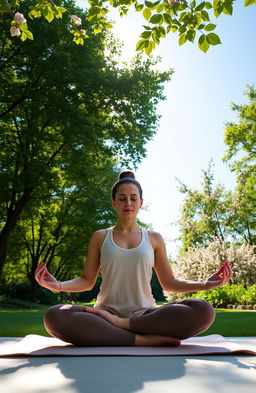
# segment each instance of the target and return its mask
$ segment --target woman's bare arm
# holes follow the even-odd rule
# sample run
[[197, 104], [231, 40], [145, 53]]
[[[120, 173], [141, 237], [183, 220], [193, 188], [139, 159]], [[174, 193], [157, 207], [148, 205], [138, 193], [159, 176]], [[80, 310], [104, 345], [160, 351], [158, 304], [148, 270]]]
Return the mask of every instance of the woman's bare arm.
[[38, 283], [42, 286], [54, 292], [78, 292], [87, 291], [93, 288], [100, 269], [100, 252], [101, 246], [105, 238], [106, 230], [101, 230], [95, 232], [92, 236], [89, 243], [88, 250], [88, 254], [81, 276], [70, 280], [60, 282], [56, 280], [56, 278], [49, 273], [44, 262], [41, 262], [38, 266], [35, 273], [35, 278]]
[[204, 281], [196, 281], [184, 280], [175, 278], [170, 264], [168, 260], [165, 245], [163, 240], [160, 234], [153, 232], [150, 233], [150, 238], [155, 254], [155, 270], [159, 280], [160, 284], [164, 290], [168, 291], [177, 292], [193, 292], [212, 289], [224, 285], [228, 282], [232, 275], [232, 269], [228, 261], [224, 262], [219, 270], [207, 279]]

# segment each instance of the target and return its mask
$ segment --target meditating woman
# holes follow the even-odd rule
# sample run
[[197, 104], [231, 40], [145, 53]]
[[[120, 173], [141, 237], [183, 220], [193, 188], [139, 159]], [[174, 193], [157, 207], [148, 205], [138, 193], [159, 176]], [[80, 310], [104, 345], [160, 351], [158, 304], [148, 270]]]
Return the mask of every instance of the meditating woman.
[[88, 255], [81, 276], [67, 281], [59, 282], [49, 273], [43, 261], [38, 265], [35, 275], [37, 282], [42, 286], [54, 292], [80, 292], [92, 290], [100, 270], [102, 277], [102, 283], [94, 308], [75, 305], [57, 305], [50, 308], [46, 313], [44, 320], [46, 330], [53, 336], [78, 346], [178, 346], [181, 340], [198, 334], [206, 330], [214, 322], [215, 314], [212, 305], [205, 301], [198, 299], [184, 299], [158, 307], [152, 295], [150, 283], [153, 267], [163, 289], [168, 291], [181, 292], [188, 292], [212, 289], [226, 284], [232, 275], [232, 270], [228, 261], [223, 263], [220, 270], [204, 281], [198, 282], [183, 280], [175, 278], [171, 266], [168, 261], [164, 242], [160, 234], [140, 227], [136, 222], [137, 215], [143, 203], [141, 186], [131, 171], [124, 171], [119, 175], [119, 179], [112, 188], [112, 205], [117, 215], [117, 223], [113, 228], [97, 230], [92, 236], [88, 248]]

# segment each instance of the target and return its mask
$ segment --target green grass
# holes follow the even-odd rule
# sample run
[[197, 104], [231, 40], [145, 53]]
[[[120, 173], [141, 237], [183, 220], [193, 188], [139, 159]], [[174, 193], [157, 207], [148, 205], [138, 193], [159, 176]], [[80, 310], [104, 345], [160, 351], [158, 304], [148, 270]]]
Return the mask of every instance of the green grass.
[[216, 317], [215, 321], [209, 329], [201, 335], [215, 334], [219, 334], [226, 337], [256, 336], [256, 311], [231, 310], [223, 309], [216, 309]]
[[[43, 316], [48, 307], [44, 305], [35, 305], [30, 309], [0, 308], [0, 336], [5, 337], [21, 337], [30, 334], [48, 335], [44, 328], [43, 321]], [[220, 334], [227, 337], [232, 336], [256, 336], [256, 311], [229, 310], [223, 309], [218, 309], [216, 313], [216, 319], [213, 325], [202, 335], [215, 334]]]

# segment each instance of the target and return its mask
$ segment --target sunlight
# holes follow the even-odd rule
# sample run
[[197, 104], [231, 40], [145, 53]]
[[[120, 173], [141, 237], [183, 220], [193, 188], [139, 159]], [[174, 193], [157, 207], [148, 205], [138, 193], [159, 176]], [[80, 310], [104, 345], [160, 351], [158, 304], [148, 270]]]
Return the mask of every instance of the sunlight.
[[17, 366], [17, 370], [10, 374], [1, 376], [0, 389], [1, 392], [38, 393], [40, 392], [53, 391], [57, 393], [74, 393], [77, 391], [70, 386], [74, 380], [65, 377], [61, 372], [58, 366], [59, 363], [55, 363], [45, 364], [38, 366], [30, 366], [27, 360], [21, 364], [19, 360], [17, 365], [12, 363], [12, 367], [14, 370]]

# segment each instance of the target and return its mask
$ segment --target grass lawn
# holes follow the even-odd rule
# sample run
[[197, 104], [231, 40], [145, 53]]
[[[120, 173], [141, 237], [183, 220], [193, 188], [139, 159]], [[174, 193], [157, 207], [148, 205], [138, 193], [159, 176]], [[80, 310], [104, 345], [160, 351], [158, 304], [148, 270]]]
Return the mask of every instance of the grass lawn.
[[[0, 337], [21, 337], [30, 334], [48, 335], [43, 326], [43, 316], [48, 307], [44, 305], [34, 305], [34, 307], [30, 309], [0, 308]], [[256, 311], [229, 310], [223, 309], [218, 309], [216, 312], [216, 319], [214, 323], [203, 335], [214, 334], [220, 334], [227, 337], [231, 336], [256, 336]]]

